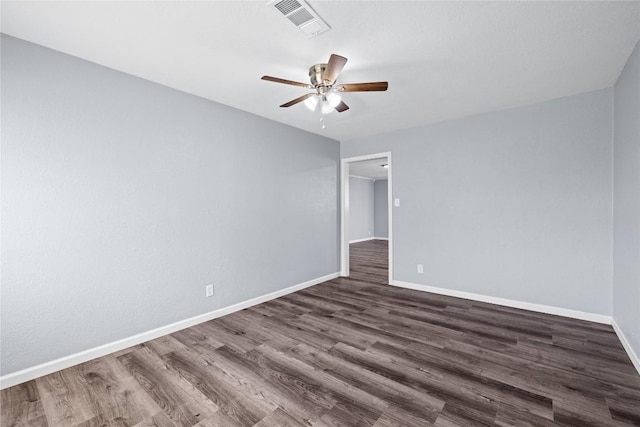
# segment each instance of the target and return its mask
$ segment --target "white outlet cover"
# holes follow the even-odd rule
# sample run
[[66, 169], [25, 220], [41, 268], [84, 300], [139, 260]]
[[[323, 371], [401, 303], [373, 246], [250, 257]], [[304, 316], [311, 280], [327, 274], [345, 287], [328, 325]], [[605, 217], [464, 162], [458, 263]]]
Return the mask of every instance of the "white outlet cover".
[[210, 284], [206, 286], [206, 297], [210, 297], [214, 295], [214, 285], [212, 284]]
[[395, 198], [394, 201], [394, 205], [395, 207], [399, 207], [400, 205], [400, 200], [399, 198]]
[[424, 272], [423, 267], [423, 265], [422, 264], [418, 264], [417, 267], [417, 271], [418, 273], [422, 273]]

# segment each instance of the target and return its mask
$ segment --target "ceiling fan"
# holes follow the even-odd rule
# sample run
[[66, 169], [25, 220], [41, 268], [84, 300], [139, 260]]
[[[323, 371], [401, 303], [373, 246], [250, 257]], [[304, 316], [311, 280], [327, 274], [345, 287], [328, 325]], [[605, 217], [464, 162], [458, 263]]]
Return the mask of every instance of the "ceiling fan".
[[355, 92], [386, 91], [388, 87], [388, 82], [352, 83], [335, 85], [338, 76], [347, 62], [347, 58], [332, 53], [327, 64], [322, 63], [311, 66], [309, 70], [310, 84], [293, 81], [270, 76], [262, 76], [262, 80], [292, 85], [310, 89], [315, 89], [316, 93], [308, 93], [279, 106], [285, 108], [304, 101], [306, 106], [312, 110], [316, 110], [319, 104], [321, 105], [321, 112], [326, 115], [334, 110], [339, 112], [343, 112], [349, 109], [348, 105], [341, 99], [340, 92]]

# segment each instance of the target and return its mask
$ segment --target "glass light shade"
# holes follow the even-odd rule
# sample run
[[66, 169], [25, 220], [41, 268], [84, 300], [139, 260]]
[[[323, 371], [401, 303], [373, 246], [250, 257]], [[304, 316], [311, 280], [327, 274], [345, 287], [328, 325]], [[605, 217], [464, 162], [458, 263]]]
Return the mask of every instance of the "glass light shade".
[[333, 108], [337, 107], [340, 104], [341, 100], [341, 96], [335, 92], [329, 92], [326, 96], [328, 102], [331, 106]]
[[328, 114], [334, 111], [334, 107], [332, 107], [325, 96], [323, 96], [322, 99], [321, 106], [321, 110], [322, 114]]
[[310, 110], [313, 111], [317, 110], [316, 109], [318, 104], [318, 100], [319, 101], [317, 96], [313, 96], [308, 98], [304, 101], [305, 106]]

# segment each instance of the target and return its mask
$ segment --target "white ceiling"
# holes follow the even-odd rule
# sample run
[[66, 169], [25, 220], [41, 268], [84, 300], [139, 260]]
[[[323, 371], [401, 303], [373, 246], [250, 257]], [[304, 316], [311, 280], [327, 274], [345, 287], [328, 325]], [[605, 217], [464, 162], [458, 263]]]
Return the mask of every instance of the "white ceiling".
[[388, 169], [382, 167], [383, 164], [387, 164], [388, 160], [385, 158], [378, 159], [366, 160], [349, 163], [349, 175], [353, 176], [362, 177], [373, 179], [387, 179], [388, 173]]
[[[342, 141], [468, 115], [512, 107], [613, 86], [640, 35], [640, 2], [449, 2], [389, 1], [309, 1], [310, 6], [333, 28], [329, 32], [310, 39], [283, 17], [266, 6], [267, 1], [90, 2], [72, 1], [19, 2], [1, 1], [2, 32], [283, 123]], [[326, 116], [326, 130], [320, 128], [319, 117], [300, 104], [286, 109], [277, 106], [306, 93], [306, 89], [259, 80], [264, 74], [305, 82], [309, 65], [326, 61], [332, 52], [350, 59], [337, 83], [388, 80], [390, 90], [380, 93], [347, 93], [343, 98], [352, 109]]]

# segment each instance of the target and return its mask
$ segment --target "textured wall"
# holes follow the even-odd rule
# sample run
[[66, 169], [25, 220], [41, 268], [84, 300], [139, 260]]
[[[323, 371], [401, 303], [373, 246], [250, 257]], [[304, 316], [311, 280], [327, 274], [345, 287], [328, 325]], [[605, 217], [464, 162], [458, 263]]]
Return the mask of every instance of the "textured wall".
[[613, 243], [613, 315], [616, 322], [623, 332], [636, 354], [640, 356], [640, 47], [636, 46], [615, 87], [614, 98], [614, 152]]
[[374, 236], [381, 238], [388, 238], [388, 180], [384, 179], [385, 180], [376, 180], [374, 183]]
[[[342, 158], [391, 151], [393, 158], [393, 198], [401, 198], [401, 206], [393, 208], [394, 279], [490, 296], [608, 315], [612, 309], [612, 266], [611, 231], [613, 98], [611, 88], [524, 107], [486, 114], [345, 142], [341, 144]], [[424, 263], [425, 274], [418, 274], [415, 267]]]
[[[2, 40], [2, 200], [2, 344], [2, 374], [6, 374], [339, 271], [339, 210], [337, 206], [339, 143], [3, 35]], [[206, 283], [216, 284], [215, 298], [204, 298]]]
[[369, 179], [350, 176], [349, 179], [349, 241], [373, 238], [374, 222], [374, 214], [373, 181]]

